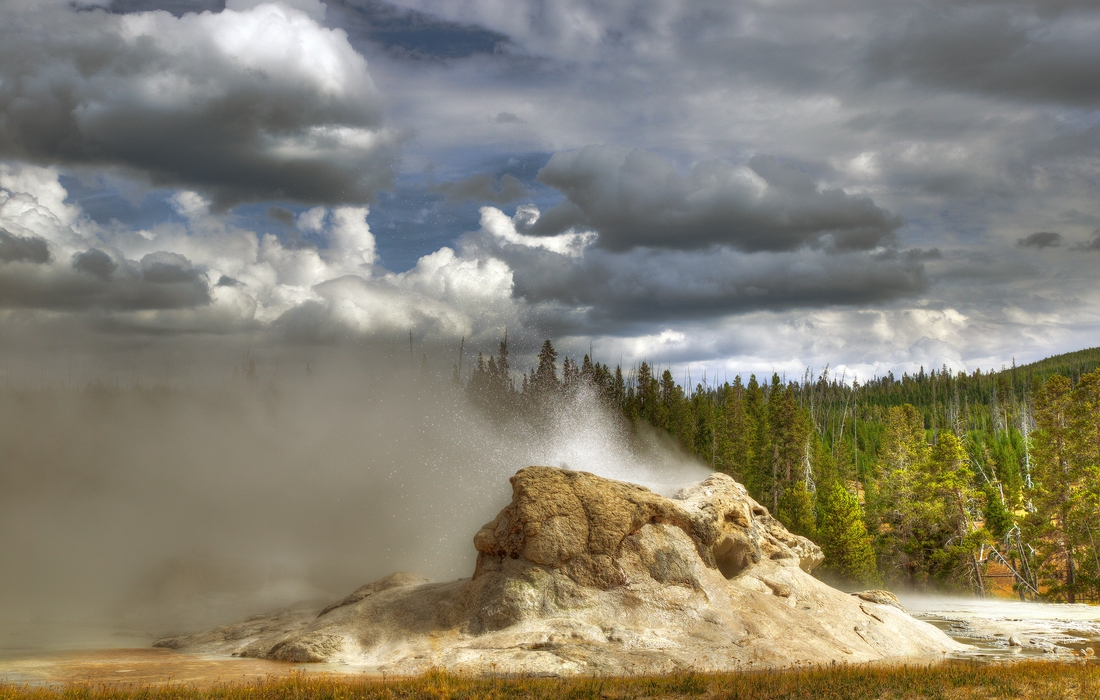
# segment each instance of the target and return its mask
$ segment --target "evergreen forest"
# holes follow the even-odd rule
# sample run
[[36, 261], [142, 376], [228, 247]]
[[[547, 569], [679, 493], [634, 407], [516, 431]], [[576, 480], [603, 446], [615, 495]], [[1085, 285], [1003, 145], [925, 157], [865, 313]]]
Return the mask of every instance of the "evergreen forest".
[[548, 339], [542, 346], [536, 366], [525, 372], [512, 371], [506, 338], [495, 355], [479, 355], [465, 382], [459, 365], [452, 378], [481, 410], [501, 420], [536, 419], [548, 403], [581, 391], [591, 391], [628, 430], [661, 432], [711, 469], [732, 475], [792, 531], [820, 544], [827, 560], [817, 573], [833, 583], [855, 587], [878, 586], [1005, 595], [1064, 602], [1100, 602], [1100, 347], [990, 372], [954, 373], [945, 367], [896, 377], [892, 374], [861, 383], [823, 372], [793, 381], [774, 376], [676, 382], [671, 371], [645, 362], [626, 369], [584, 359], [561, 358]]

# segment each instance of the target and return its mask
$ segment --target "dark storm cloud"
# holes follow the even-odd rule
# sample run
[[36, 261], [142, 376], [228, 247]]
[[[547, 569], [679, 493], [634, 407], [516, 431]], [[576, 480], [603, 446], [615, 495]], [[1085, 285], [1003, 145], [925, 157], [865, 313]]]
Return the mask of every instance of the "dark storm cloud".
[[951, 292], [944, 289], [944, 285], [953, 285], [956, 290], [964, 290], [968, 301], [973, 302], [979, 290], [1002, 290], [993, 292], [992, 296], [1003, 295], [1006, 287], [1025, 281], [1033, 283], [1042, 279], [1043, 275], [1042, 261], [1031, 255], [1007, 256], [1000, 250], [994, 251], [984, 248], [950, 250], [943, 254], [942, 262], [937, 267], [935, 281], [940, 287], [940, 294], [948, 296]]
[[460, 180], [440, 184], [434, 189], [446, 195], [447, 200], [453, 202], [460, 202], [470, 200], [501, 205], [513, 202], [528, 196], [528, 191], [517, 178], [509, 174], [504, 174], [495, 183], [493, 176], [486, 174], [476, 174]]
[[698, 163], [687, 177], [680, 176], [674, 164], [658, 155], [640, 150], [624, 151], [602, 146], [588, 146], [580, 150], [555, 154], [538, 175], [540, 181], [561, 191], [568, 201], [551, 209], [529, 229], [531, 234], [552, 235], [574, 225], [598, 231], [600, 247], [620, 251], [640, 246], [690, 250], [718, 244], [746, 252], [795, 250], [801, 247], [827, 247], [834, 250], [868, 250], [892, 242], [902, 219], [876, 206], [870, 198], [849, 195], [838, 189], [819, 190], [813, 179], [793, 165], [760, 154], [749, 160], [750, 173], [716, 161]]
[[1094, 232], [1091, 239], [1086, 242], [1079, 243], [1078, 245], [1074, 246], [1074, 250], [1087, 251], [1100, 251], [1100, 228]]
[[106, 253], [97, 249], [92, 249], [75, 255], [73, 259], [73, 269], [89, 274], [104, 280], [108, 279], [119, 265]]
[[107, 8], [112, 12], [121, 14], [154, 10], [161, 10], [169, 12], [178, 17], [190, 12], [195, 13], [207, 11], [214, 12], [219, 12], [224, 9], [226, 4], [225, 0], [112, 0]]
[[940, 260], [944, 257], [942, 252], [938, 247], [925, 250], [919, 249], [913, 249], [906, 251], [906, 255], [915, 260]]
[[961, 3], [925, 6], [895, 30], [882, 33], [869, 48], [867, 64], [870, 73], [881, 78], [903, 78], [930, 88], [969, 91], [1028, 100], [1057, 102], [1075, 105], [1094, 105], [1100, 101], [1100, 43], [1095, 38], [1100, 9], [1095, 3], [1057, 3], [1062, 7], [1009, 3]]
[[923, 261], [937, 256], [926, 251], [849, 252], [831, 254], [811, 249], [747, 255], [722, 246], [690, 251], [638, 248], [623, 252], [590, 247], [580, 255], [565, 255], [529, 245], [509, 243], [506, 239], [478, 234], [467, 239], [467, 243], [506, 261], [512, 271], [513, 295], [523, 300], [528, 321], [564, 333], [604, 334], [634, 323], [678, 323], [689, 319], [708, 320], [756, 310], [783, 310], [846, 306], [875, 305], [923, 294], [929, 287]]
[[454, 59], [498, 52], [510, 42], [507, 36], [476, 25], [447, 21], [431, 15], [377, 0], [328, 0], [328, 20], [348, 31], [352, 43], [359, 48], [370, 49], [367, 43], [376, 45], [393, 57], [405, 59]]
[[183, 256], [175, 253], [159, 252], [148, 255], [137, 265], [128, 262], [122, 266], [104, 252], [93, 249], [75, 256], [72, 266], [22, 265], [0, 266], [0, 308], [17, 308], [63, 310], [84, 310], [91, 309], [115, 311], [182, 309], [204, 306], [210, 303], [209, 289], [204, 275]]
[[34, 236], [25, 237], [14, 235], [3, 229], [0, 229], [0, 261], [7, 262], [25, 261], [40, 264], [49, 262], [50, 254], [46, 240], [40, 237]]
[[192, 267], [190, 261], [181, 255], [162, 251], [144, 256], [141, 262], [143, 280], [157, 284], [175, 284], [180, 283], [187, 284], [201, 281], [201, 273]]
[[1057, 247], [1061, 245], [1063, 239], [1060, 233], [1054, 232], [1035, 232], [1017, 241], [1017, 247], [1041, 249]]
[[[846, 37], [831, 36], [806, 30], [814, 21], [813, 15], [819, 14], [829, 18], [840, 16], [851, 9], [825, 3], [813, 3], [799, 9], [807, 14], [798, 19], [784, 12], [760, 13], [762, 8], [740, 3], [685, 4], [681, 7], [684, 15], [671, 29], [679, 52], [694, 63], [731, 80], [742, 80], [800, 94], [842, 85], [850, 80], [849, 65], [858, 59], [859, 44]], [[765, 16], [770, 29], [759, 32], [745, 31], [746, 25], [759, 23]]]
[[304, 13], [268, 5], [241, 12], [187, 14], [177, 18], [165, 13], [114, 15], [101, 11], [76, 11], [51, 1], [37, 5], [8, 5], [0, 14], [0, 156], [46, 163], [125, 167], [159, 184], [206, 190], [220, 207], [245, 200], [280, 199], [325, 203], [370, 201], [376, 189], [389, 185], [397, 138], [382, 129], [381, 102], [362, 59], [339, 33], [319, 27]]
[[755, 267], [736, 263], [730, 255], [717, 252], [712, 254], [657, 256], [645, 260], [598, 257], [577, 268], [563, 270], [550, 266], [525, 269], [515, 275], [515, 293], [532, 303], [532, 308], [545, 315], [545, 303], [558, 308], [563, 329], [571, 333], [600, 334], [637, 322], [662, 324], [679, 323], [690, 319], [709, 320], [751, 311], [805, 309], [860, 305], [877, 305], [894, 300], [914, 297], [927, 289], [928, 281], [919, 261], [908, 258], [878, 262], [861, 253], [830, 257], [829, 262], [791, 259], [784, 253]]
[[[1077, 117], [1001, 103], [992, 109], [975, 97], [939, 94], [921, 104], [863, 112], [846, 121], [843, 127], [854, 141], [867, 144], [865, 153], [873, 154], [873, 170], [865, 179], [910, 221], [940, 219], [945, 230], [958, 229], [960, 224], [947, 218], [959, 214], [971, 219], [970, 225], [1014, 200], [1013, 206], [1044, 210], [1045, 217], [1035, 227], [1083, 224], [1089, 206], [1080, 200], [1052, 198], [1042, 192], [1042, 183], [1059, 181], [1059, 189], [1068, 194], [1081, 186], [1092, 188], [1089, 160], [1100, 156], [1100, 130]], [[1065, 207], [1072, 203], [1077, 209]]]

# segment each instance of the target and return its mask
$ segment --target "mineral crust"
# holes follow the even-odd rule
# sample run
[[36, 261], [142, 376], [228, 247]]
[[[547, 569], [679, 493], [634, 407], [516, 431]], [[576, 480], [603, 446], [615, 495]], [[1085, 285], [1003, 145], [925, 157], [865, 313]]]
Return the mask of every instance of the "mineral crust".
[[301, 662], [337, 662], [393, 674], [414, 674], [435, 667], [470, 673], [606, 674], [658, 673], [679, 670], [716, 671], [891, 659], [937, 659], [965, 648], [931, 625], [912, 618], [888, 592], [846, 595], [809, 574], [824, 559], [820, 549], [808, 539], [791, 534], [733, 478], [717, 473], [668, 499], [636, 485], [549, 467], [527, 467], [512, 477], [513, 501], [474, 535], [477, 563], [472, 578], [436, 584], [408, 572], [389, 575], [324, 608], [316, 617], [284, 610], [194, 636], [164, 639], [157, 646]]

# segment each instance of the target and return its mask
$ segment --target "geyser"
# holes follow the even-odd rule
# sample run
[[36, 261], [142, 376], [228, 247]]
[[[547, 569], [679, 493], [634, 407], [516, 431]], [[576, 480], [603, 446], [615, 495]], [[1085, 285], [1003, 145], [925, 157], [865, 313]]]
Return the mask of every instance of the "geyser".
[[941, 658], [942, 653], [965, 649], [934, 627], [907, 615], [886, 592], [847, 595], [813, 578], [809, 572], [822, 561], [821, 549], [805, 538], [791, 534], [729, 476], [716, 473], [668, 498], [637, 485], [550, 467], [529, 467], [512, 476], [513, 501], [473, 537], [478, 559], [472, 578], [435, 584], [413, 574], [395, 573], [360, 589], [319, 611], [283, 610], [201, 634], [160, 640], [161, 647], [302, 662], [343, 662], [379, 672], [410, 674], [436, 667], [475, 673], [650, 673], [684, 669], [713, 671], [813, 663], [874, 661], [892, 657]]
[[[254, 348], [231, 354], [225, 345], [196, 346], [194, 370], [168, 384], [144, 384], [140, 367], [154, 362], [153, 352], [73, 362], [72, 388], [37, 386], [38, 372], [19, 372], [0, 383], [0, 650], [117, 646], [124, 635], [138, 645], [179, 631], [195, 631], [304, 600], [328, 601], [395, 570], [411, 570], [440, 581], [470, 574], [469, 537], [509, 501], [508, 477], [525, 464], [566, 465], [612, 478], [641, 481], [669, 494], [708, 473], [698, 463], [645, 431], [636, 434], [587, 390], [564, 398], [533, 419], [523, 410], [507, 416], [486, 415], [451, 379], [451, 366], [410, 367], [407, 337], [402, 348], [298, 348], [294, 354]], [[111, 380], [111, 364], [131, 359], [139, 369], [131, 386], [129, 363], [120, 386]], [[249, 377], [247, 366], [255, 362], [258, 378]], [[200, 358], [218, 362], [203, 368]]]

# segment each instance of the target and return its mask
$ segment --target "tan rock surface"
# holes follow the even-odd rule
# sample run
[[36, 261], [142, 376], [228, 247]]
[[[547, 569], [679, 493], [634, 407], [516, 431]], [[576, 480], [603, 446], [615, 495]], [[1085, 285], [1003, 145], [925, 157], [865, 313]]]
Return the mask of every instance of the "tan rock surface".
[[915, 620], [883, 595], [851, 596], [828, 586], [808, 574], [824, 557], [810, 540], [791, 534], [730, 477], [717, 473], [668, 499], [639, 486], [547, 467], [528, 467], [512, 477], [513, 501], [475, 535], [477, 562], [473, 578], [433, 584], [411, 574], [398, 573], [361, 588], [308, 621], [283, 612], [192, 637], [161, 640], [160, 646], [300, 662], [317, 661], [343, 662], [387, 673], [417, 673], [434, 666], [478, 673], [639, 673], [691, 668], [716, 671], [812, 663], [861, 662], [900, 657], [933, 658], [964, 648], [931, 625]]

